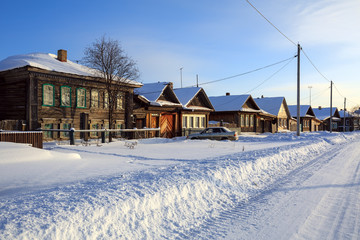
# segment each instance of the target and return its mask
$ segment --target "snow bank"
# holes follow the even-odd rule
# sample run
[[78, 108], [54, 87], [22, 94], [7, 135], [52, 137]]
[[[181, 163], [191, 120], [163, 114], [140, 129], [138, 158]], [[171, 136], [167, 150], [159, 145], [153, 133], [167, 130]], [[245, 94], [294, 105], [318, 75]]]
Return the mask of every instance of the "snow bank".
[[[245, 202], [282, 177], [324, 153], [333, 144], [343, 144], [359, 136], [359, 134], [336, 134], [329, 136], [320, 134], [316, 136], [308, 135], [307, 140], [284, 146], [250, 151], [239, 151], [235, 153], [210, 159], [184, 162], [178, 164], [100, 177], [21, 195], [14, 198], [5, 198], [0, 203], [0, 238], [7, 239], [19, 238], [32, 239], [82, 239], [86, 238], [97, 239], [161, 239], [196, 238], [196, 229], [212, 218], [219, 216], [221, 212], [228, 210], [241, 202]], [[283, 137], [292, 138], [289, 134]]]

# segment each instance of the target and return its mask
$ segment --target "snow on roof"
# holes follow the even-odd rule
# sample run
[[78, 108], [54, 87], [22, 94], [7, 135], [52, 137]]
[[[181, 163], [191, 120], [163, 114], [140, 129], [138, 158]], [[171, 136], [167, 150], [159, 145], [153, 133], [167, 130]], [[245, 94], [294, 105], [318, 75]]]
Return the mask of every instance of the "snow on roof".
[[[354, 117], [358, 114], [354, 113], [351, 113], [353, 112], [346, 111], [346, 117]], [[340, 117], [343, 118], [344, 118], [344, 110], [340, 110], [342, 111], [339, 111]]]
[[[90, 68], [80, 64], [75, 63], [69, 60], [62, 62], [57, 59], [57, 55], [49, 53], [33, 53], [29, 54], [11, 56], [1, 61], [0, 62], [0, 71], [10, 70], [22, 67], [29, 66], [35, 67], [46, 70], [51, 71], [66, 73], [84, 76], [97, 77], [99, 75], [97, 70]], [[127, 83], [137, 85], [143, 85], [136, 81], [130, 81]]]
[[185, 108], [186, 106], [186, 105], [190, 103], [190, 102], [202, 88], [200, 87], [186, 87], [188, 88], [184, 88], [174, 89], [174, 91], [180, 102]]
[[[166, 88], [169, 84], [169, 82], [159, 82], [155, 83], [149, 83], [143, 84], [142, 88], [134, 89], [134, 93], [140, 96], [150, 102], [150, 105], [158, 106], [162, 106], [166, 105], [171, 106], [177, 106], [181, 105], [180, 103], [176, 102], [172, 102], [164, 100], [159, 100], [159, 98], [163, 93]], [[174, 93], [175, 98], [177, 98], [177, 97]]]
[[262, 98], [258, 98], [254, 99], [256, 103], [260, 108], [261, 109], [273, 115], [277, 116], [279, 113], [282, 102], [283, 104], [284, 97], [266, 97]]
[[[313, 111], [316, 117], [317, 118], [321, 120], [324, 120], [330, 117], [330, 107], [326, 108], [320, 108], [322, 109], [317, 108], [313, 108]], [[334, 114], [337, 109], [338, 108], [334, 107], [333, 106], [332, 111], [333, 117], [334, 115]]]
[[134, 90], [134, 92], [135, 94], [140, 95], [145, 98], [150, 102], [156, 102], [158, 99], [162, 94], [166, 87], [169, 83], [167, 82], [158, 82], [156, 83], [146, 83], [140, 88]]
[[231, 95], [227, 96], [217, 96], [209, 97], [209, 99], [214, 107], [215, 111], [240, 111], [244, 108], [243, 107], [246, 102], [251, 96], [249, 95]]
[[[309, 109], [312, 106], [308, 105], [300, 105], [300, 117], [304, 117], [307, 116], [307, 113]], [[297, 105], [288, 105], [289, 110], [292, 117], [297, 117]], [[310, 116], [309, 114], [308, 116]]]

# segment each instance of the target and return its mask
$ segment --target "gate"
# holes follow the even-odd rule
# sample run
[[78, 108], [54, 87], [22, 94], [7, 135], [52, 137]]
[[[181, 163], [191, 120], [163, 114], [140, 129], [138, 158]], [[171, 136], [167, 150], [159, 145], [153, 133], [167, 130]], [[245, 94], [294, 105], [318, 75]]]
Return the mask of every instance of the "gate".
[[174, 119], [174, 115], [168, 114], [164, 115], [163, 114], [160, 118], [160, 136], [164, 138], [171, 138], [175, 137], [175, 131], [174, 126], [175, 128]]

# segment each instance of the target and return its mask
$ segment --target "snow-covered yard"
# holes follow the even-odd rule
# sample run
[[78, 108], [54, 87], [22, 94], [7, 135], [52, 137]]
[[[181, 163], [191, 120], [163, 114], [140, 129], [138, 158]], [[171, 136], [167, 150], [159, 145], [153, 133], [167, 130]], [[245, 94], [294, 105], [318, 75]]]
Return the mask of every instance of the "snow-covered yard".
[[[239, 239], [273, 239], [306, 238], [312, 234], [318, 236], [354, 238], [360, 237], [359, 228], [350, 228], [349, 232], [338, 231], [332, 235], [326, 234], [325, 227], [312, 227], [313, 222], [319, 221], [314, 211], [328, 213], [318, 203], [324, 200], [323, 195], [314, 193], [316, 188], [311, 187], [316, 180], [322, 181], [321, 186], [326, 186], [328, 179], [340, 172], [345, 176], [349, 172], [340, 168], [347, 167], [356, 172], [350, 178], [359, 181], [356, 174], [359, 170], [353, 160], [358, 156], [353, 147], [360, 142], [360, 133], [330, 133], [322, 132], [303, 134], [298, 138], [293, 133], [241, 136], [237, 142], [228, 141], [188, 140], [183, 138], [138, 140], [134, 149], [127, 148], [122, 140], [108, 144], [85, 146], [58, 145], [54, 143], [47, 143], [44, 150], [33, 148], [23, 144], [0, 143], [0, 239], [190, 239], [216, 239], [220, 238]], [[349, 217], [358, 224], [360, 205], [355, 201], [352, 209], [358, 215]], [[307, 191], [297, 192], [296, 188], [302, 184], [308, 184]], [[339, 152], [347, 153], [347, 157], [339, 158]], [[346, 181], [346, 177], [338, 177], [339, 181]], [[288, 192], [299, 194], [300, 199]], [[358, 184], [347, 189], [359, 188]], [[347, 186], [345, 182], [337, 186]], [[308, 203], [303, 199], [312, 199]]]

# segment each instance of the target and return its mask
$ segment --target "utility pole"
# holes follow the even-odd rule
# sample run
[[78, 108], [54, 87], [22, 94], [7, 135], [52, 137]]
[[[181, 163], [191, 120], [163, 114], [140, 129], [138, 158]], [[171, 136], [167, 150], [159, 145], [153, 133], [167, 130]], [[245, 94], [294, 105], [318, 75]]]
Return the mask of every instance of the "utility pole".
[[310, 97], [309, 95], [310, 103], [310, 107], [311, 105], [311, 90], [312, 86], [308, 86], [308, 87], [310, 91]]
[[343, 123], [344, 127], [343, 132], [346, 132], [346, 98], [344, 98], [344, 125]]
[[332, 87], [333, 83], [331, 80], [330, 93], [330, 133], [332, 133]]
[[300, 52], [301, 48], [299, 43], [297, 46], [297, 80], [297, 136], [300, 136]]
[[180, 70], [180, 75], [181, 85], [181, 89], [183, 87], [182, 82], [182, 71], [183, 67], [181, 67]]

